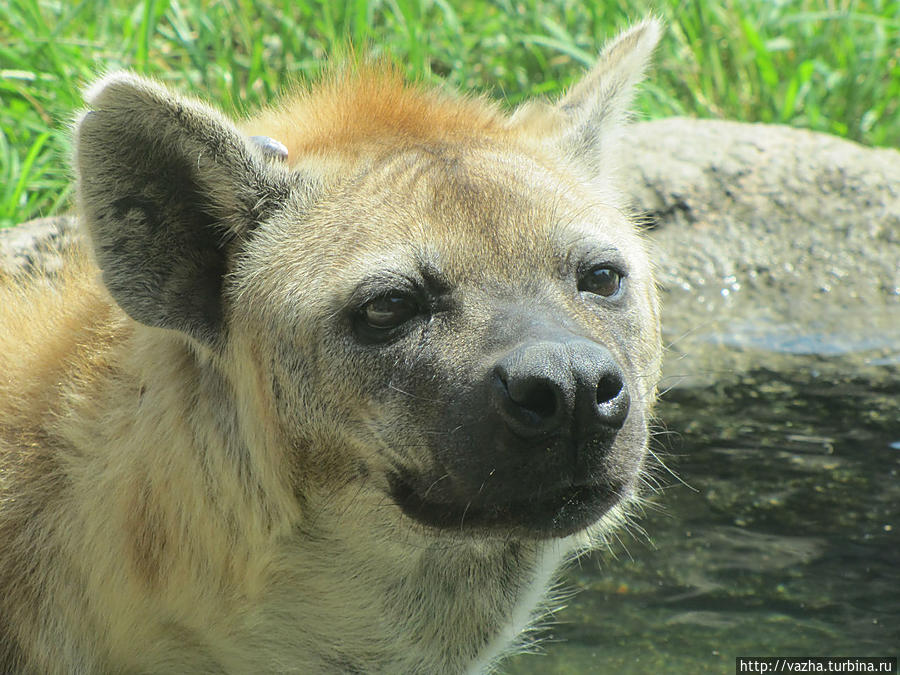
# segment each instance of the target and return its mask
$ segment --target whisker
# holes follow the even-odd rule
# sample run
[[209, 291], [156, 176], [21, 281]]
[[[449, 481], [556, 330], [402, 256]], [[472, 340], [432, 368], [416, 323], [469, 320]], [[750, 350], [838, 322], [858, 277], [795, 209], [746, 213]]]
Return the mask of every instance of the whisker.
[[715, 321], [712, 320], [700, 323], [690, 328], [674, 339], [663, 345], [664, 351], [669, 351], [681, 341], [703, 329], [707, 328], [713, 325]]
[[694, 492], [699, 493], [699, 489], [695, 488], [682, 479], [678, 474], [668, 467], [656, 453], [652, 449], [648, 447], [647, 451], [661, 467], [677, 481]]

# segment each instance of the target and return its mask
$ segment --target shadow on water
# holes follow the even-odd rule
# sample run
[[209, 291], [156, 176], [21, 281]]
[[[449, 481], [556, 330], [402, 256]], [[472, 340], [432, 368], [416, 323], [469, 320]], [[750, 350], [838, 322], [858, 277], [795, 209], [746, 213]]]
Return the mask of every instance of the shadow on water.
[[692, 490], [659, 473], [670, 486], [655, 498], [639, 524], [648, 533], [620, 533], [622, 543], [586, 559], [568, 573], [566, 582], [579, 590], [547, 633], [542, 656], [516, 656], [503, 671], [512, 675], [612, 672], [621, 673], [735, 673], [735, 656], [896, 656], [900, 645], [900, 381], [895, 359], [868, 359], [864, 370], [839, 364], [823, 372], [821, 358], [793, 354], [776, 369], [750, 369], [724, 383], [678, 388], [665, 394], [658, 415], [676, 435], [665, 442], [668, 459]]

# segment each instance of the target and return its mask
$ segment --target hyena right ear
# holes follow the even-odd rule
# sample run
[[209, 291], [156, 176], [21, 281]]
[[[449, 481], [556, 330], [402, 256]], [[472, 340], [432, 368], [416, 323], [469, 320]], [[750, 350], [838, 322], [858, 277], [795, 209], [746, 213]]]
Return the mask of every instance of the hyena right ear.
[[117, 303], [134, 319], [147, 325], [178, 330], [205, 344], [215, 344], [223, 328], [222, 284], [227, 268], [229, 247], [287, 200], [293, 187], [290, 171], [269, 158], [252, 140], [244, 138], [230, 120], [204, 104], [177, 96], [159, 84], [128, 73], [115, 73], [100, 80], [85, 94], [89, 109], [76, 124], [76, 165], [81, 216], [87, 226], [104, 282]]
[[[607, 151], [610, 140], [626, 117], [633, 99], [635, 87], [641, 79], [662, 33], [662, 25], [656, 18], [648, 18], [625, 31], [604, 46], [594, 67], [559, 100], [548, 116], [553, 120], [552, 131], [538, 131], [544, 143], [548, 142], [577, 165], [583, 167], [591, 178], [603, 177], [607, 172], [611, 157]], [[547, 119], [546, 110], [539, 107], [535, 109], [526, 104], [513, 119], [527, 122], [533, 119]]]

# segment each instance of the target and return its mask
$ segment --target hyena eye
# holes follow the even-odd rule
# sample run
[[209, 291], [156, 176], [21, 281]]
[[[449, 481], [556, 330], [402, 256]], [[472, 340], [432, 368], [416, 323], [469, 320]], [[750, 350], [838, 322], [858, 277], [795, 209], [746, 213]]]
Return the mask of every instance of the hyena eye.
[[606, 265], [598, 265], [590, 269], [580, 277], [578, 285], [579, 291], [587, 292], [604, 297], [610, 298], [615, 296], [620, 292], [623, 280], [623, 276], [618, 270]]
[[397, 327], [410, 320], [419, 313], [418, 305], [407, 296], [395, 293], [391, 293], [371, 300], [362, 307], [361, 318], [368, 327], [378, 330], [389, 330]]

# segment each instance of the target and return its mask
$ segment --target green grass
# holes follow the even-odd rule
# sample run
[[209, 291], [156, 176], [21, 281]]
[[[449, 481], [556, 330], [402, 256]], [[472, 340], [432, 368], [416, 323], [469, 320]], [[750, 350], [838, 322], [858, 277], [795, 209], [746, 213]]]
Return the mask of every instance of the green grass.
[[232, 113], [243, 113], [278, 95], [286, 83], [316, 74], [327, 55], [349, 40], [376, 53], [388, 53], [415, 78], [447, 81], [456, 88], [485, 92], [511, 106], [528, 96], [557, 94], [588, 66], [605, 38], [651, 11], [665, 18], [669, 28], [654, 68], [636, 106], [642, 116], [654, 118], [676, 114], [785, 123], [833, 133], [871, 145], [900, 146], [900, 1], [872, 0], [525, 0], [146, 0], [139, 3], [111, 0], [6, 0], [0, 7], [0, 227], [70, 208], [71, 180], [68, 168], [68, 126], [84, 84], [104, 70], [126, 66], [159, 77], [175, 86], [213, 100]]

